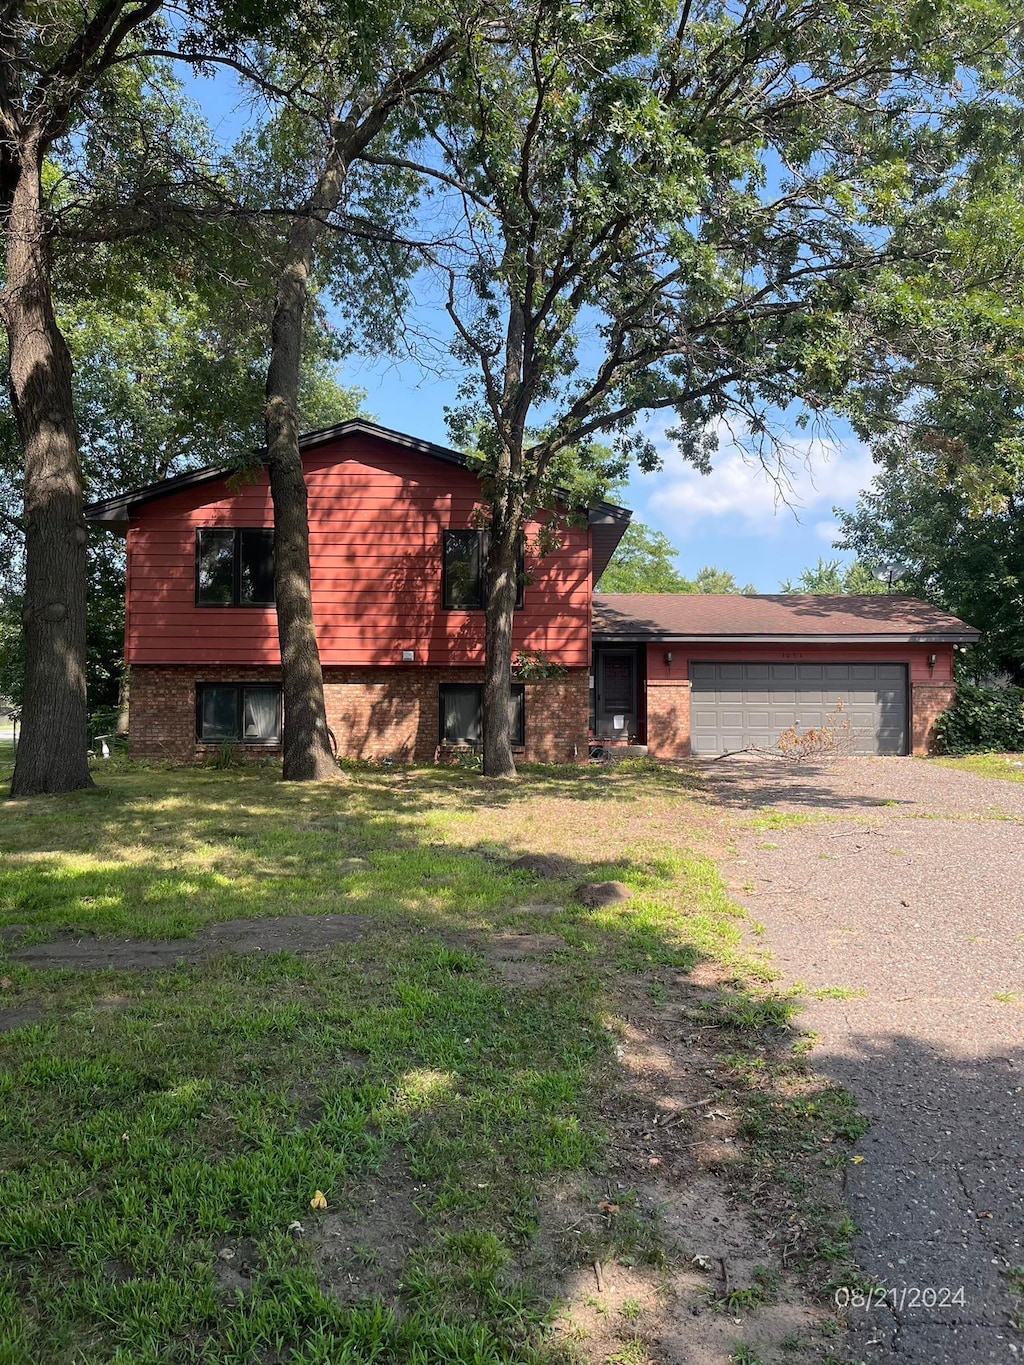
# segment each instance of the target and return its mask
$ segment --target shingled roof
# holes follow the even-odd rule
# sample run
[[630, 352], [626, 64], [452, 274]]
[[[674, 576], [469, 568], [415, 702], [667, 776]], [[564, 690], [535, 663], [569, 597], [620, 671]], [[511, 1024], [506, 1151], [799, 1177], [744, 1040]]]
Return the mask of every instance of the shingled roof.
[[608, 642], [737, 640], [753, 642], [782, 643], [813, 637], [822, 641], [868, 640], [873, 641], [971, 643], [979, 638], [980, 632], [956, 618], [918, 599], [902, 595], [827, 595], [805, 594], [765, 595], [716, 594], [595, 594], [593, 601], [593, 634], [596, 641]]

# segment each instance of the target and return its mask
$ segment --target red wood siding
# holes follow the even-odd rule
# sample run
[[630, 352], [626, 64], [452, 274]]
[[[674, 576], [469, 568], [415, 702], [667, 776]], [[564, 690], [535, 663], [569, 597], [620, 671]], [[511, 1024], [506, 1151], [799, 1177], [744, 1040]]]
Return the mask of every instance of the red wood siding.
[[[689, 677], [689, 662], [759, 662], [848, 663], [863, 662], [904, 663], [909, 665], [911, 684], [948, 684], [953, 678], [953, 646], [949, 644], [899, 644], [870, 642], [847, 644], [816, 642], [803, 645], [763, 643], [743, 644], [724, 641], [709, 644], [661, 643], [647, 645], [647, 679], [683, 681]], [[928, 657], [933, 654], [937, 657], [934, 669], [928, 667]], [[665, 652], [672, 652], [673, 661], [670, 666], [665, 663]]]
[[[469, 471], [359, 435], [319, 448], [304, 459], [308, 485], [314, 608], [324, 665], [401, 665], [402, 650], [415, 650], [416, 665], [481, 665], [484, 657], [484, 612], [446, 611], [441, 608], [441, 539], [444, 529], [470, 529], [480, 497], [478, 480]], [[129, 663], [279, 664], [275, 609], [196, 607], [194, 599], [195, 532], [203, 526], [272, 526], [268, 480], [263, 476], [232, 493], [223, 481], [174, 494], [138, 508], [128, 532], [129, 580], [125, 654]], [[542, 651], [567, 667], [587, 667], [589, 659], [590, 587], [590, 535], [586, 527], [565, 531], [561, 549], [539, 561], [528, 553], [525, 608], [516, 613], [514, 647]]]

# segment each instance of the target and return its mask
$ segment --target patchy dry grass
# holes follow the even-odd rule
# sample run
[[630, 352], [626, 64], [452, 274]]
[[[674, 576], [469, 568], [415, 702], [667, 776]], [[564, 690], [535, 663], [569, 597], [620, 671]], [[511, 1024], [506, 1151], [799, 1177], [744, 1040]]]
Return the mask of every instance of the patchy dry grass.
[[[222, 772], [104, 767], [97, 791], [0, 805], [0, 925], [20, 926], [0, 954], [0, 1110], [0, 1361], [330, 1365], [414, 1361], [448, 1365], [631, 1358], [668, 1330], [690, 1332], [703, 1274], [691, 1267], [703, 1233], [682, 1206], [723, 1172], [750, 1192], [832, 1152], [854, 1121], [838, 1099], [793, 1060], [777, 1066], [792, 1006], [767, 990], [768, 966], [742, 950], [743, 915], [727, 898], [713, 860], [723, 827], [708, 817], [692, 774], [625, 763], [614, 769], [537, 770], [499, 787], [465, 771], [350, 771], [337, 787], [284, 786], [269, 769]], [[310, 954], [280, 951], [141, 972], [30, 970], [13, 947], [63, 937], [184, 938], [221, 921], [341, 914], [366, 926], [348, 941]], [[779, 1257], [751, 1283], [738, 1242], [729, 1294], [794, 1297]], [[581, 880], [622, 880], [633, 899], [606, 910], [586, 911], [573, 894]], [[722, 1361], [757, 1333], [716, 1316], [711, 1331]], [[607, 1266], [610, 1312], [588, 1307], [581, 1289], [595, 1262]], [[560, 876], [543, 879], [510, 866], [524, 852], [562, 855]], [[816, 1254], [809, 1236], [786, 1253], [790, 1263]], [[575, 1310], [575, 1334], [551, 1326]]]
[[929, 760], [944, 766], [972, 773], [980, 777], [1000, 779], [1019, 783], [1024, 781], [1024, 755], [1000, 753], [982, 753], [956, 757], [946, 757]]

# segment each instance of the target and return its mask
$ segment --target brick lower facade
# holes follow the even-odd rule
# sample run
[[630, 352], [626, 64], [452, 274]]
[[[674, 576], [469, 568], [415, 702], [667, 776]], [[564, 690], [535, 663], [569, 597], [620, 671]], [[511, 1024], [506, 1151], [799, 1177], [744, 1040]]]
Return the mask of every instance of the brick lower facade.
[[[403, 764], [432, 762], [438, 752], [440, 683], [483, 683], [483, 669], [397, 668], [327, 668], [323, 672], [328, 723], [337, 738], [339, 756], [362, 759], [390, 759]], [[232, 666], [149, 666], [133, 666], [130, 685], [129, 744], [132, 758], [187, 763], [199, 762], [219, 747], [198, 743], [196, 736], [196, 685], [205, 682], [259, 683], [280, 681], [279, 669], [272, 667]], [[525, 700], [525, 747], [517, 752], [524, 761], [548, 763], [582, 761], [587, 758], [588, 677], [586, 670], [570, 670], [563, 678], [527, 682]], [[279, 757], [279, 746], [243, 746], [255, 757]]]
[[935, 722], [953, 704], [956, 689], [953, 683], [913, 683], [912, 688], [912, 706], [911, 729], [912, 751], [915, 755], [924, 756], [933, 751]]
[[690, 683], [688, 679], [648, 679], [646, 686], [647, 737], [648, 752], [651, 757], [669, 760], [689, 757], [691, 750], [690, 717]]

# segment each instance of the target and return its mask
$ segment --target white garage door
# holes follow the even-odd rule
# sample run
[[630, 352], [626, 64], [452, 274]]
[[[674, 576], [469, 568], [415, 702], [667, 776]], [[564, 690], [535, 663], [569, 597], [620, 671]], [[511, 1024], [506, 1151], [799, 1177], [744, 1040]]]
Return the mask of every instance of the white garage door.
[[691, 734], [693, 754], [711, 756], [755, 746], [766, 749], [774, 748], [783, 732], [795, 726], [801, 731], [828, 725], [842, 735], [842, 749], [859, 754], [905, 754], [907, 750], [907, 674], [905, 664], [793, 664], [773, 663], [739, 664], [692, 663], [691, 668]]

